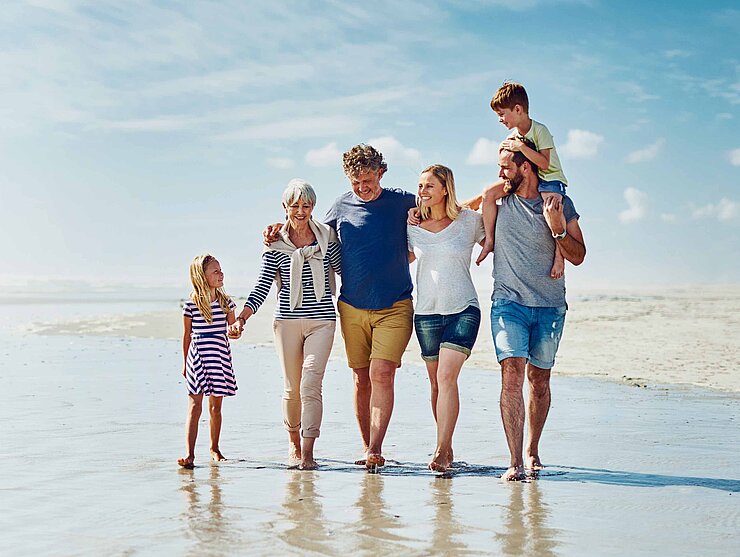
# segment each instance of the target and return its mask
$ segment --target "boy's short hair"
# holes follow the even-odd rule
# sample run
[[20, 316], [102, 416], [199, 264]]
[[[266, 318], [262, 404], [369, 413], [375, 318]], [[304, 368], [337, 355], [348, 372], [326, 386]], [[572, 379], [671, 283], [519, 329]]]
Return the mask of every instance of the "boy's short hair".
[[381, 153], [371, 146], [366, 144], [360, 144], [353, 147], [343, 154], [343, 167], [344, 171], [347, 176], [354, 176], [366, 170], [378, 170], [387, 171], [387, 165]]
[[501, 87], [495, 92], [490, 104], [493, 111], [507, 108], [511, 110], [518, 104], [523, 108], [524, 112], [528, 114], [529, 105], [528, 96], [523, 85], [510, 81], [505, 81]]

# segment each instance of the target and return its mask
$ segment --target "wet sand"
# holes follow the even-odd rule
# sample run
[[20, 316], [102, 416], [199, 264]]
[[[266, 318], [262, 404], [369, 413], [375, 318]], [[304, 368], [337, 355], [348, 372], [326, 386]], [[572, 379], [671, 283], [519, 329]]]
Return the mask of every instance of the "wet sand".
[[[396, 408], [386, 441], [385, 454], [392, 462], [377, 476], [349, 464], [358, 456], [359, 438], [352, 410], [352, 377], [341, 358], [330, 361], [325, 382], [325, 419], [316, 452], [321, 469], [315, 473], [285, 469], [286, 444], [280, 409], [282, 379], [273, 348], [234, 344], [234, 361], [240, 388], [237, 396], [225, 401], [222, 449], [231, 460], [216, 466], [207, 461], [207, 419], [202, 421], [195, 470], [179, 470], [174, 461], [182, 454], [186, 400], [178, 340], [82, 335], [30, 335], [16, 328], [15, 311], [30, 324], [61, 313], [56, 307], [18, 308], [3, 312], [6, 326], [0, 328], [0, 373], [9, 397], [1, 407], [0, 486], [4, 510], [0, 515], [5, 547], [19, 555], [177, 554], [324, 555], [368, 554], [429, 555], [729, 555], [735, 552], [740, 525], [739, 398], [732, 394], [687, 387], [637, 389], [608, 381], [560, 376], [553, 379], [553, 405], [542, 443], [542, 456], [547, 468], [536, 481], [506, 485], [497, 478], [508, 462], [498, 409], [499, 376], [496, 372], [466, 366], [460, 379], [462, 411], [455, 438], [457, 469], [451, 477], [438, 477], [425, 469], [435, 438], [424, 368], [407, 364], [398, 372]], [[102, 307], [64, 310], [64, 320], [117, 321]]]

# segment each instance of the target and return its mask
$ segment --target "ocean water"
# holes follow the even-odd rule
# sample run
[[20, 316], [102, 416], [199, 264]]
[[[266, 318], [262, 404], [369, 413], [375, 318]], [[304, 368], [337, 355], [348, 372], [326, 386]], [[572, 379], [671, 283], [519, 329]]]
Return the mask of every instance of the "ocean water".
[[[736, 551], [740, 519], [739, 398], [697, 389], [640, 389], [595, 380], [556, 377], [553, 382], [553, 404], [542, 442], [542, 459], [548, 467], [536, 481], [505, 485], [497, 477], [509, 463], [498, 410], [499, 374], [465, 367], [460, 378], [461, 414], [455, 437], [456, 472], [444, 478], [424, 469], [436, 439], [424, 369], [406, 365], [397, 373], [396, 406], [384, 447], [390, 465], [376, 475], [350, 464], [359, 454], [359, 436], [352, 409], [352, 377], [340, 359], [329, 362], [324, 391], [325, 419], [316, 451], [321, 470], [306, 472], [286, 469], [287, 436], [283, 430], [280, 404], [282, 377], [274, 351], [236, 343], [234, 361], [240, 389], [237, 396], [225, 401], [221, 448], [230, 461], [215, 466], [207, 460], [208, 435], [206, 411], [202, 422], [195, 470], [180, 470], [174, 461], [183, 454], [186, 395], [181, 375], [181, 343], [169, 340], [27, 334], [27, 325], [35, 321], [65, 320], [149, 311], [140, 303], [67, 303], [0, 304], [0, 376], [8, 397], [0, 407], [0, 530], [3, 534], [2, 555], [248, 554], [253, 555], [437, 554], [548, 555], [729, 555]], [[151, 302], [154, 311], [174, 302]]]

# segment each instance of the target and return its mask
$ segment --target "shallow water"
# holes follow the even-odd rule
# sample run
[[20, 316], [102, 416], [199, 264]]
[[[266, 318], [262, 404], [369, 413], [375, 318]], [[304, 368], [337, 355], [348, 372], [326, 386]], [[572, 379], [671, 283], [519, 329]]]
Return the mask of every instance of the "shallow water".
[[[202, 421], [195, 470], [179, 470], [174, 461], [183, 454], [185, 397], [178, 341], [22, 334], [4, 310], [0, 336], [0, 377], [9, 396], [0, 408], [0, 527], [6, 552], [15, 555], [246, 554], [344, 555], [348, 552], [411, 555], [451, 554], [556, 555], [729, 555], [736, 551], [740, 523], [739, 398], [706, 391], [639, 389], [586, 379], [554, 378], [553, 405], [542, 442], [542, 457], [548, 467], [536, 481], [506, 485], [497, 478], [508, 462], [498, 409], [498, 373], [464, 368], [461, 380], [462, 411], [455, 438], [456, 472], [441, 478], [425, 469], [435, 438], [424, 370], [407, 366], [398, 371], [396, 408], [384, 448], [390, 464], [377, 475], [350, 464], [358, 456], [359, 438], [352, 409], [350, 372], [338, 361], [330, 362], [325, 382], [323, 430], [316, 448], [321, 470], [313, 473], [287, 469], [284, 463], [287, 446], [280, 410], [282, 380], [275, 354], [269, 349], [235, 345], [234, 358], [240, 389], [236, 397], [226, 400], [221, 448], [231, 460], [218, 466], [207, 462], [207, 420]], [[38, 312], [46, 316], [61, 309], [43, 306]], [[65, 316], [91, 310], [67, 307]]]

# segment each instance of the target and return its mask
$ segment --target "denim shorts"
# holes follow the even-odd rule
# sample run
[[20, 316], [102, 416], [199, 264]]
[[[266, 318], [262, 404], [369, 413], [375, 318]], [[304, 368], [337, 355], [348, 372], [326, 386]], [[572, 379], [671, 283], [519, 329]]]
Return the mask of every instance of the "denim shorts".
[[414, 315], [414, 321], [416, 334], [421, 348], [422, 358], [426, 361], [437, 361], [439, 357], [439, 352], [441, 348], [457, 351], [469, 356], [476, 340], [480, 324], [481, 314], [479, 308], [471, 305], [459, 313], [448, 315], [433, 314], [427, 315]]
[[534, 366], [544, 369], [549, 369], [553, 367], [564, 325], [567, 306], [557, 307], [528, 307], [506, 299], [497, 298], [493, 300], [491, 311], [491, 325], [494, 344], [498, 361], [513, 357], [525, 358]]
[[566, 194], [566, 185], [562, 182], [558, 180], [547, 181], [545, 180], [539, 180], [538, 187], [538, 191], [541, 192], [557, 193], [563, 196], [567, 195]]

